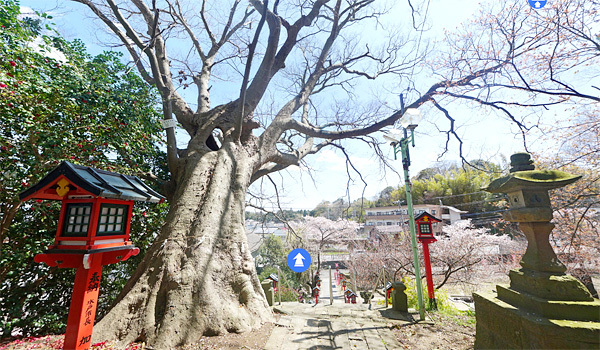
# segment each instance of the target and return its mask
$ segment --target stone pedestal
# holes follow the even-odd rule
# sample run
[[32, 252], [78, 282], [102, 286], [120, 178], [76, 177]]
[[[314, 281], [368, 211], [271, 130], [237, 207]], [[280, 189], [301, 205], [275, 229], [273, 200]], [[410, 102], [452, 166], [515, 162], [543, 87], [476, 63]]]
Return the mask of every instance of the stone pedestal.
[[273, 289], [271, 280], [268, 280], [268, 279], [261, 282], [261, 285], [265, 294], [269, 307], [274, 305], [274, 289]]
[[577, 181], [580, 177], [557, 171], [535, 171], [528, 154], [511, 155], [512, 174], [493, 181], [486, 190], [508, 194], [510, 209], [503, 214], [506, 221], [517, 222], [528, 240], [528, 247], [520, 263], [522, 268], [510, 271], [510, 286], [496, 286], [496, 291], [489, 293], [474, 293], [476, 317], [476, 332], [475, 349], [600, 349], [600, 300], [594, 298], [582, 283], [570, 275], [565, 274], [566, 268], [557, 257], [550, 244], [548, 238], [554, 226], [550, 221], [553, 215], [547, 190], [561, 187]]
[[407, 287], [401, 282], [395, 282], [391, 284], [393, 289], [392, 294], [392, 309], [395, 311], [408, 312], [408, 299], [405, 291]]
[[[518, 307], [499, 298], [496, 293], [473, 293], [476, 311], [476, 330], [475, 349], [600, 349], [600, 323], [596, 321], [568, 320], [546, 317], [529, 309]], [[594, 302], [584, 302], [580, 304], [573, 302], [557, 303], [570, 309], [569, 313], [576, 309], [585, 309], [589, 311], [595, 308], [597, 318], [599, 304], [598, 299]], [[553, 309], [555, 302], [544, 299], [537, 299], [536, 307]], [[530, 296], [521, 294], [519, 297], [526, 301]], [[565, 311], [558, 307], [556, 311]]]

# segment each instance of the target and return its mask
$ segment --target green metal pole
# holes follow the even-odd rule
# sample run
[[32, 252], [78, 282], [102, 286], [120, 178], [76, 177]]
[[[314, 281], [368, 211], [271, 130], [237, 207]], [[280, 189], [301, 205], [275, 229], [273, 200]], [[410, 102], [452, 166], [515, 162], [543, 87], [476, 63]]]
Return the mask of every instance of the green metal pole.
[[420, 266], [419, 261], [415, 227], [410, 178], [409, 175], [409, 156], [408, 143], [412, 141], [414, 144], [414, 137], [413, 130], [411, 130], [411, 136], [409, 140], [406, 136], [400, 143], [404, 172], [408, 217], [412, 248], [415, 274], [416, 287], [418, 299], [420, 319], [421, 321], [425, 321], [425, 311], [423, 299], [423, 294], [421, 281]]

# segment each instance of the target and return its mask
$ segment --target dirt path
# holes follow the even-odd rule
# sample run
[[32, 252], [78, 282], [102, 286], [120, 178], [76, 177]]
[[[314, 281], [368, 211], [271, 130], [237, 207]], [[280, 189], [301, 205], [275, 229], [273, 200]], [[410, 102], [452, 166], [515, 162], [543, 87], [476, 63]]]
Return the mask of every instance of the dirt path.
[[[408, 323], [400, 313], [395, 314], [391, 309], [377, 308], [368, 309], [368, 305], [362, 304], [345, 304], [338, 300], [331, 306], [329, 302], [317, 304], [284, 303], [274, 309], [283, 313], [272, 332], [265, 346], [265, 350], [325, 349], [372, 349], [377, 350], [400, 349], [401, 345], [390, 330], [394, 327], [399, 327]], [[387, 318], [383, 315], [396, 318]]]

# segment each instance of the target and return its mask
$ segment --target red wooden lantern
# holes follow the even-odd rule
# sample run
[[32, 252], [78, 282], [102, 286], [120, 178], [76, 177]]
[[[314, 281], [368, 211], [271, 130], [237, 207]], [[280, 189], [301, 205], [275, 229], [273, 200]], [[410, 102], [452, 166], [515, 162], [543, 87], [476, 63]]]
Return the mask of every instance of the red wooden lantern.
[[96, 311], [102, 266], [123, 261], [139, 253], [139, 249], [133, 246], [129, 238], [133, 201], [161, 202], [164, 198], [135, 177], [72, 164], [65, 161], [49, 173], [37, 184], [20, 194], [20, 200], [39, 199], [60, 200], [62, 205], [55, 241], [45, 252], [34, 257], [34, 261], [43, 262], [50, 266], [77, 269], [65, 336], [64, 349], [89, 349]]
[[349, 296], [350, 302], [350, 303], [355, 304], [356, 304], [356, 297], [357, 297], [355, 293], [353, 292], [351, 292]]
[[315, 303], [317, 304], [319, 303], [320, 287], [317, 286], [313, 288], [313, 294], [315, 298]]
[[426, 240], [431, 240], [429, 241], [435, 242], [436, 240], [433, 232], [432, 223], [437, 223], [442, 221], [434, 217], [427, 212], [424, 212], [415, 218], [415, 222], [417, 229], [417, 239], [422, 242]]
[[430, 261], [429, 244], [437, 241], [434, 236], [431, 223], [440, 222], [442, 221], [434, 217], [426, 212], [424, 212], [415, 218], [415, 225], [418, 230], [417, 237], [422, 244], [423, 248], [423, 253], [425, 266], [429, 300], [432, 308], [437, 309], [437, 305], [434, 292], [432, 273], [431, 265]]
[[344, 291], [345, 303], [349, 303], [350, 301], [350, 294], [353, 292], [349, 289], [345, 289]]

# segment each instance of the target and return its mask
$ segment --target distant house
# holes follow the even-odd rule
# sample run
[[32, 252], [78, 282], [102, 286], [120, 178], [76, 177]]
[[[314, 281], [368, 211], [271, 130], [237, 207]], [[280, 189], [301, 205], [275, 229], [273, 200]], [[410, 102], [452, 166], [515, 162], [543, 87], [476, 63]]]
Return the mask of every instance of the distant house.
[[[366, 214], [365, 221], [365, 229], [369, 231], [375, 228], [381, 233], [397, 233], [408, 227], [408, 213], [407, 206], [390, 206], [388, 207], [378, 207], [365, 209]], [[439, 235], [442, 231], [442, 227], [446, 225], [450, 225], [457, 221], [461, 220], [461, 214], [465, 214], [466, 212], [450, 206], [430, 204], [414, 204], [413, 209], [415, 217], [424, 212], [427, 212], [443, 221], [440, 223], [434, 223], [432, 226], [434, 234]]]
[[286, 227], [283, 223], [267, 222], [261, 222], [253, 220], [246, 220], [245, 225], [246, 232], [248, 243], [249, 248], [252, 253], [259, 249], [260, 245], [262, 244], [262, 240], [267, 238], [271, 234], [282, 239], [284, 242], [287, 237], [288, 232]]

